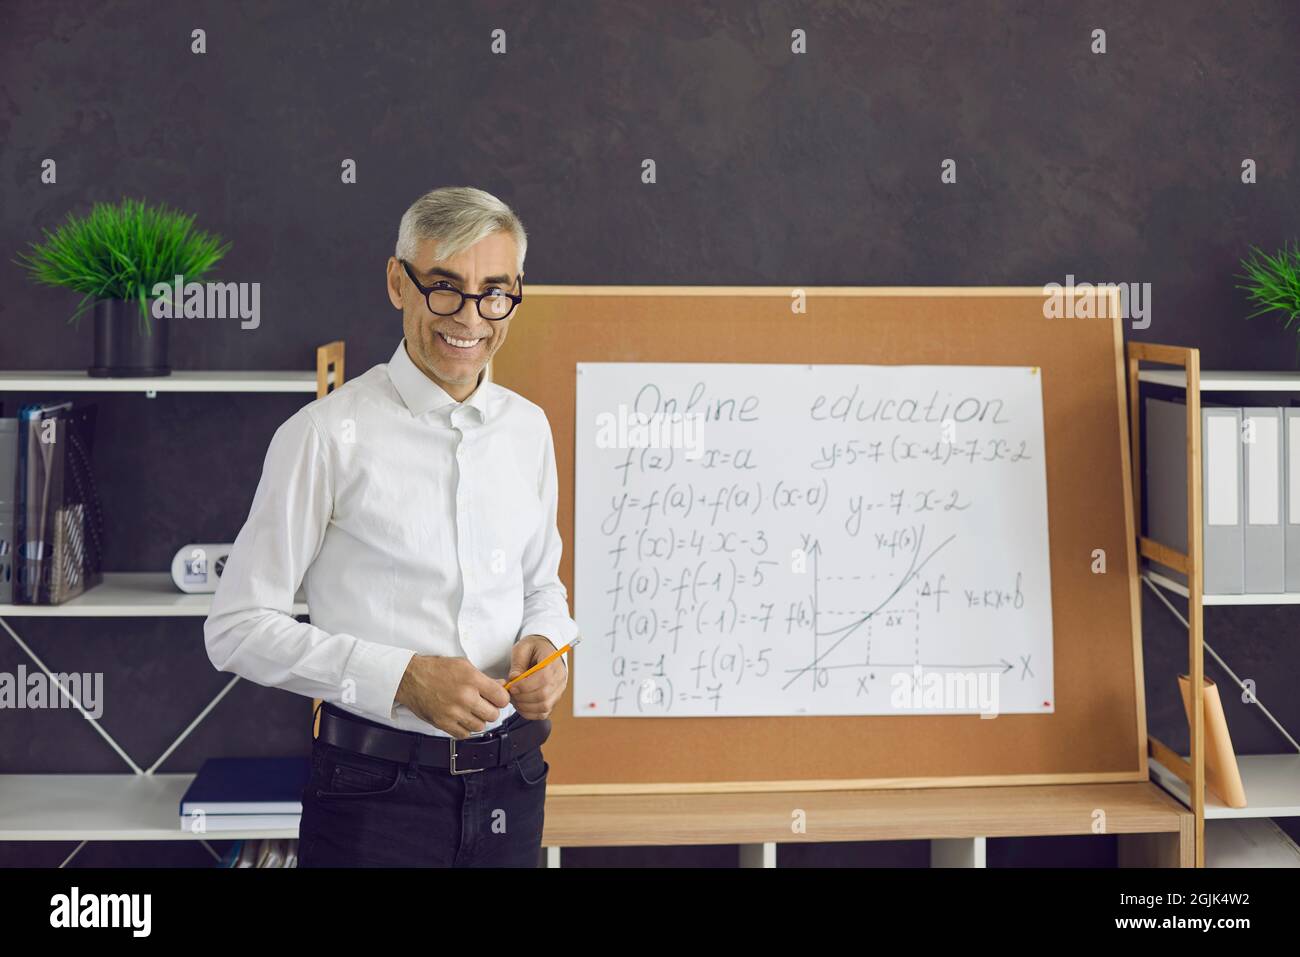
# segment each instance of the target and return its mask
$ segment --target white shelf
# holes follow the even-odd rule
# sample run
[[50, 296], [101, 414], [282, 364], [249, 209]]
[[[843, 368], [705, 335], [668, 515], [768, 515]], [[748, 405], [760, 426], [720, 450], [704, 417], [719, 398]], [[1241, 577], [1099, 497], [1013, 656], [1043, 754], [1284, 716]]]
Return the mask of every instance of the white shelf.
[[83, 371], [0, 371], [0, 392], [36, 391], [115, 392], [145, 393], [154, 392], [188, 392], [315, 393], [317, 389], [316, 371], [175, 371], [170, 376], [131, 378], [107, 378], [91, 377]]
[[[1238, 763], [1248, 804], [1246, 808], [1228, 808], [1207, 786], [1205, 798], [1205, 819], [1300, 817], [1300, 753], [1237, 756]], [[1171, 771], [1154, 758], [1149, 758], [1151, 778], [1190, 808], [1190, 788]]]
[[[1300, 593], [1251, 593], [1249, 594], [1210, 594], [1202, 596], [1202, 606], [1280, 605], [1291, 605], [1300, 604]], [[1143, 575], [1156, 585], [1184, 598], [1188, 598], [1188, 590], [1186, 586], [1162, 574], [1145, 569]]]
[[166, 774], [147, 776], [128, 774], [43, 774], [35, 775], [0, 775], [0, 841], [131, 841], [218, 840], [298, 838], [298, 827], [243, 831], [216, 830], [196, 834], [180, 827], [179, 804], [194, 774]]
[[[1202, 370], [1200, 374], [1200, 392], [1225, 391], [1242, 392], [1265, 391], [1300, 391], [1300, 372]], [[1184, 369], [1153, 369], [1139, 371], [1139, 381], [1178, 388], [1186, 390], [1186, 375]]]
[[1207, 823], [1205, 830], [1205, 864], [1206, 868], [1265, 867], [1300, 868], [1300, 847], [1270, 819], [1241, 820], [1237, 819], [1223, 819]]
[[[24, 617], [208, 617], [213, 595], [183, 593], [177, 590], [169, 573], [105, 573], [101, 584], [60, 605], [24, 605], [0, 604], [0, 618]], [[293, 608], [294, 615], [304, 615], [308, 613], [304, 596], [300, 592]]]

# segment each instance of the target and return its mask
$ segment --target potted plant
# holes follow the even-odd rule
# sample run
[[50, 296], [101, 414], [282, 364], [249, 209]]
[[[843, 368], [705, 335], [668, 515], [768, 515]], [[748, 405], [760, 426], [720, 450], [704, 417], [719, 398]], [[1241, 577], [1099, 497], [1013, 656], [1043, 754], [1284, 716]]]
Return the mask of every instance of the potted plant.
[[[1273, 256], [1266, 255], [1256, 247], [1251, 247], [1250, 255], [1240, 262], [1246, 273], [1236, 277], [1247, 281], [1236, 287], [1245, 291], [1251, 304], [1259, 307], [1248, 318], [1275, 311], [1285, 315], [1284, 329], [1300, 319], [1300, 242], [1295, 242], [1289, 249], [1286, 245]], [[1300, 336], [1297, 340], [1297, 364], [1300, 364]]]
[[140, 201], [124, 199], [118, 204], [96, 203], [86, 216], [69, 215], [66, 222], [52, 233], [44, 229], [45, 241], [20, 254], [17, 261], [37, 284], [71, 289], [84, 295], [69, 321], [74, 324], [88, 308], [94, 311], [94, 363], [88, 370], [90, 376], [111, 377], [158, 376], [170, 374], [167, 356], [167, 322], [152, 320], [153, 289], [158, 283], [170, 287], [178, 275], [186, 282], [201, 280], [230, 248], [218, 237], [194, 228], [194, 217], [160, 206], [149, 206]]

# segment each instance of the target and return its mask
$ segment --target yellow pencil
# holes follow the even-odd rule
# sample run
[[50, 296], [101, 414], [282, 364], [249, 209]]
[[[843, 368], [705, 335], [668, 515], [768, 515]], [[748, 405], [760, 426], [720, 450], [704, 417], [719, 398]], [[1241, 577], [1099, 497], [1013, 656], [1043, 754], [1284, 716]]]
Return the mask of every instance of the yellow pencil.
[[580, 636], [575, 639], [524, 672], [506, 682], [503, 687], [508, 690], [515, 683], [533, 674], [556, 660], [566, 652], [574, 647], [582, 640]]

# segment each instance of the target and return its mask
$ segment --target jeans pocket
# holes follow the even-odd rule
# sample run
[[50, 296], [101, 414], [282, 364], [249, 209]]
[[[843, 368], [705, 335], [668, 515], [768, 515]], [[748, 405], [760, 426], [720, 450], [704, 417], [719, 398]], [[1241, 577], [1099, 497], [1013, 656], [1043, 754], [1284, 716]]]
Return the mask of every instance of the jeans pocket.
[[549, 765], [545, 760], [540, 747], [536, 747], [518, 757], [512, 762], [521, 781], [528, 787], [534, 787], [543, 783], [547, 778], [549, 771]]
[[340, 749], [333, 749], [322, 762], [321, 785], [317, 787], [316, 794], [318, 798], [362, 798], [383, 796], [395, 792], [402, 779], [403, 767], [397, 763], [350, 752]]

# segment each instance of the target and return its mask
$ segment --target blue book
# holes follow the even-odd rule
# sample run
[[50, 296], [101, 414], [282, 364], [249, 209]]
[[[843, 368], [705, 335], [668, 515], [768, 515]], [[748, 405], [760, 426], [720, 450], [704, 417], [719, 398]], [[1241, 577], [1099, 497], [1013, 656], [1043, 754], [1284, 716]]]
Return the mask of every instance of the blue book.
[[301, 796], [310, 776], [309, 758], [304, 757], [282, 758], [218, 758], [206, 760], [181, 800], [180, 811], [182, 818], [200, 812], [207, 816], [239, 814], [243, 815], [302, 814]]

